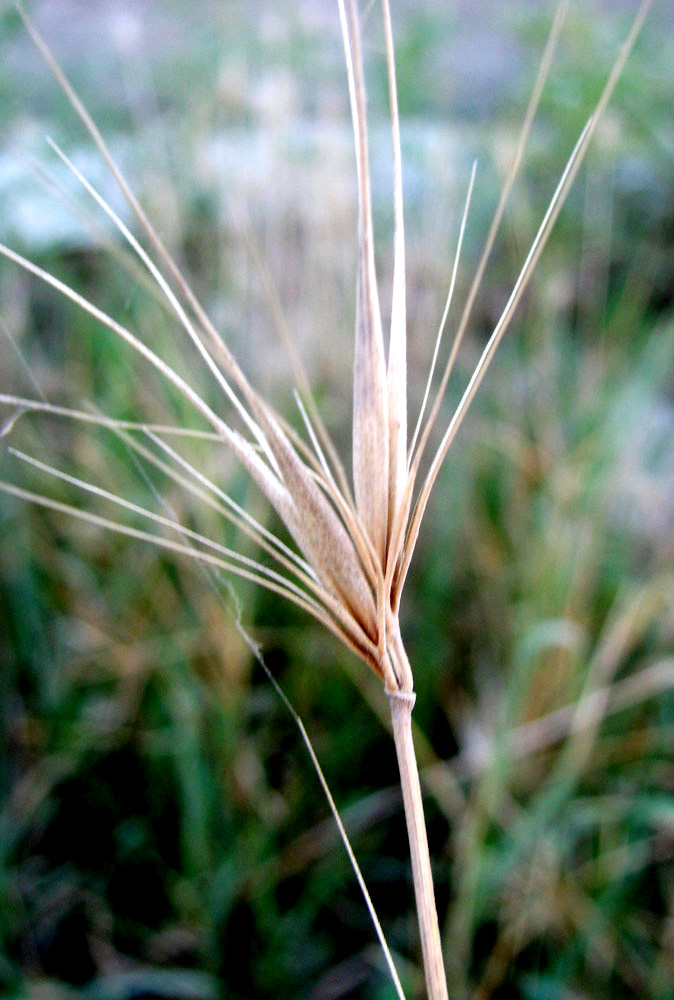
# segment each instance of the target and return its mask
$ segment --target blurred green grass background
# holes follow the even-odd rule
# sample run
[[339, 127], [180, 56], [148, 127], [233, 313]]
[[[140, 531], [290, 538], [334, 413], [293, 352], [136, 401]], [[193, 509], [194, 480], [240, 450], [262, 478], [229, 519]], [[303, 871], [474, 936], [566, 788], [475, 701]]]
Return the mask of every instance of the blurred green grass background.
[[[422, 534], [403, 608], [403, 628], [416, 678], [418, 731], [437, 893], [454, 996], [560, 1000], [571, 997], [671, 997], [674, 990], [674, 652], [674, 465], [671, 66], [671, 4], [654, 9], [515, 323], [448, 458]], [[392, 998], [364, 905], [297, 729], [238, 631], [238, 613], [310, 731], [410, 995], [422, 995], [408, 857], [393, 749], [379, 683], [300, 612], [244, 584], [216, 587], [184, 560], [5, 498], [0, 503], [0, 995], [16, 998]], [[295, 421], [290, 376], [263, 276], [271, 276], [327, 422], [347, 455], [355, 264], [355, 176], [336, 5], [328, 2], [123, 5], [73, 3], [34, 3], [33, 14], [122, 161], [138, 193], [251, 378]], [[392, 5], [398, 53], [409, 246], [410, 395], [417, 413], [446, 289], [471, 161], [479, 157], [478, 178], [457, 295], [462, 302], [490, 220], [550, 21], [549, 5], [428, 3]], [[223, 405], [169, 318], [43, 143], [52, 134], [122, 212], [123, 205], [12, 10], [0, 13], [0, 235], [146, 338], [221, 409]], [[1, 389], [121, 417], [196, 425], [186, 406], [99, 326], [15, 267], [0, 266]], [[633, 4], [573, 6], [526, 158], [444, 410], [449, 413], [504, 302], [563, 165], [626, 32]], [[222, 520], [138, 460], [119, 437], [56, 420], [23, 415], [3, 441], [157, 510], [161, 496], [196, 531], [253, 552]], [[376, 4], [365, 22], [376, 220], [383, 288], [389, 288], [392, 214], [382, 44]], [[194, 442], [189, 457], [262, 520], [271, 516], [230, 456]], [[73, 491], [25, 468], [2, 447], [0, 476], [80, 504]]]

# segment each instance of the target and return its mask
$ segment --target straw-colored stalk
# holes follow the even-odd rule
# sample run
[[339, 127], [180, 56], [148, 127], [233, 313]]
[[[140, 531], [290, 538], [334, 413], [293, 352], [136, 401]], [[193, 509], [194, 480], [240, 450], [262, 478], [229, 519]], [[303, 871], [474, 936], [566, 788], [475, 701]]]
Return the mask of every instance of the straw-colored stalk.
[[125, 434], [139, 456], [160, 468], [185, 489], [215, 508], [257, 542], [272, 564], [250, 559], [161, 516], [16, 451], [15, 456], [150, 521], [182, 539], [177, 541], [87, 512], [7, 483], [0, 484], [6, 492], [172, 550], [256, 582], [299, 605], [327, 627], [380, 677], [389, 699], [409, 837], [427, 991], [430, 1000], [448, 997], [419, 780], [412, 737], [413, 675], [400, 633], [399, 612], [403, 588], [430, 493], [443, 461], [532, 274], [649, 7], [644, 0], [596, 106], [569, 157], [512, 292], [422, 479], [419, 471], [498, 228], [517, 173], [564, 18], [567, 0], [558, 6], [514, 156], [440, 382], [428, 407], [441, 338], [450, 305], [475, 172], [473, 167], [459, 235], [455, 265], [421, 409], [408, 444], [405, 257], [402, 169], [393, 38], [388, 0], [382, 0], [393, 144], [394, 211], [393, 286], [387, 351], [383, 334], [375, 261], [361, 32], [356, 0], [337, 0], [343, 39], [355, 143], [359, 209], [353, 412], [352, 490], [349, 479], [319, 415], [301, 368], [297, 366], [298, 398], [308, 441], [292, 430], [250, 384], [135, 197], [96, 126], [30, 20], [25, 24], [122, 190], [151, 249], [149, 253], [62, 152], [53, 147], [125, 239], [244, 424], [246, 435], [235, 429], [200, 397], [193, 387], [133, 333], [74, 290], [7, 247], [0, 246], [0, 254], [47, 282], [124, 341], [181, 393], [210, 427], [210, 435], [232, 450], [279, 515], [295, 543], [297, 551], [263, 527], [190, 463], [166, 438], [201, 432], [125, 422], [5, 394], [0, 402], [14, 409], [3, 430], [9, 434], [18, 414], [32, 409], [108, 426]]

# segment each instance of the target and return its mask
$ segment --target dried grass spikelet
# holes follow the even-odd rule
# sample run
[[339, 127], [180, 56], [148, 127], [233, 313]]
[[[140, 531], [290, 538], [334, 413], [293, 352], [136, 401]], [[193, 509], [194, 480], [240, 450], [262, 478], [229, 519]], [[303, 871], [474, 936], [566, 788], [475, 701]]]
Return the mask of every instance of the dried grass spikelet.
[[402, 173], [393, 42], [389, 1], [382, 0], [393, 144], [394, 208], [394, 248], [391, 322], [386, 355], [375, 263], [361, 34], [356, 0], [338, 0], [355, 141], [358, 188], [358, 262], [353, 389], [353, 491], [300, 370], [298, 381], [305, 395], [298, 400], [310, 443], [293, 431], [250, 384], [135, 197], [99, 131], [30, 20], [22, 15], [31, 35], [112, 172], [153, 251], [153, 258], [63, 153], [53, 147], [123, 236], [240, 418], [249, 436], [236, 430], [201, 398], [192, 386], [132, 332], [50, 274], [1, 244], [0, 254], [34, 274], [82, 308], [140, 355], [185, 397], [212, 428], [211, 436], [232, 450], [283, 521], [299, 550], [295, 551], [234, 503], [169, 443], [167, 437], [205, 433], [124, 421], [1, 393], [0, 403], [13, 408], [0, 436], [9, 436], [20, 413], [31, 410], [100, 424], [118, 431], [143, 460], [159, 467], [180, 486], [211, 505], [255, 541], [273, 564], [247, 558], [178, 524], [16, 451], [17, 458], [177, 534], [178, 542], [77, 508], [4, 482], [0, 488], [6, 492], [175, 551], [259, 583], [303, 608], [326, 626], [381, 677], [389, 694], [409, 829], [428, 992], [433, 999], [447, 996], [410, 724], [414, 682], [398, 625], [401, 594], [430, 493], [443, 461], [532, 274], [648, 10], [651, 0], [644, 0], [590, 119], [575, 145], [508, 300], [419, 486], [417, 477], [502, 215], [518, 170], [567, 7], [566, 0], [559, 3], [514, 156], [438, 388], [426, 416], [442, 333], [450, 306], [475, 173], [473, 168], [462, 218], [453, 273], [421, 409], [409, 446], [407, 411], [405, 256]]
[[[593, 114], [575, 146], [511, 295], [414, 498], [420, 462], [427, 445], [497, 229], [517, 171], [567, 5], [559, 5], [515, 155], [440, 384], [424, 422], [440, 340], [450, 304], [474, 176], [474, 169], [464, 210], [452, 280], [422, 407], [411, 444], [408, 448], [407, 411], [405, 255], [402, 172], [393, 39], [388, 0], [382, 0], [393, 145], [394, 207], [394, 242], [391, 317], [387, 355], [384, 342], [375, 262], [361, 33], [356, 0], [337, 0], [342, 31], [355, 142], [358, 189], [358, 261], [353, 388], [353, 490], [304, 381], [304, 400], [299, 401], [311, 445], [300, 439], [256, 392], [219, 335], [133, 193], [96, 126], [30, 20], [24, 15], [26, 26], [115, 177], [155, 254], [151, 256], [62, 152], [56, 152], [112, 220], [156, 285], [252, 437], [252, 441], [210, 408], [187, 381], [126, 328], [58, 280], [5, 246], [0, 253], [43, 279], [105, 325], [169, 380], [210, 424], [216, 436], [232, 449], [287, 527], [303, 557], [298, 556], [239, 511], [233, 518], [281, 564], [277, 571], [259, 563], [255, 571], [261, 579], [273, 582], [273, 589], [311, 611], [382, 677], [388, 690], [412, 691], [412, 675], [401, 639], [398, 618], [402, 590], [429, 495], [442, 462], [531, 275], [649, 5], [644, 3], [631, 34]], [[3, 394], [0, 402], [24, 409], [55, 409], [47, 404]], [[156, 449], [165, 447], [165, 436], [179, 430], [165, 427], [153, 442]], [[147, 424], [127, 428], [148, 433]], [[4, 489], [17, 492], [18, 488], [5, 483]]]

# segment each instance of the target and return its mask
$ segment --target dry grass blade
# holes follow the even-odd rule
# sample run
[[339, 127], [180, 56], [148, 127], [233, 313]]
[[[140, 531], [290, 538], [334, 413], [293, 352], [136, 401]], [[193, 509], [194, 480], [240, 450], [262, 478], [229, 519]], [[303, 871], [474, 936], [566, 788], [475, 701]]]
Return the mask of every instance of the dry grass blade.
[[[105, 426], [118, 432], [129, 448], [179, 484], [183, 489], [211, 507], [236, 526], [237, 530], [249, 536], [258, 546], [269, 554], [306, 586], [323, 602], [330, 596], [320, 587], [310, 566], [306, 563], [223, 492], [177, 455], [168, 445], [163, 445], [166, 453], [188, 470], [224, 502], [218, 502], [205, 490], [200, 489], [123, 432], [128, 428], [111, 426], [107, 421]], [[69, 475], [10, 446], [8, 452], [37, 468], [80, 488], [122, 506], [143, 516], [154, 517], [152, 513], [87, 481]], [[237, 557], [234, 552], [202, 536], [195, 539], [231, 558]], [[160, 447], [164, 444], [149, 428], [143, 428], [151, 439]], [[186, 536], [193, 537], [188, 529], [183, 527], [182, 531]]]
[[423, 424], [423, 419], [431, 389], [440, 346], [450, 307], [452, 302], [460, 258], [477, 166], [476, 161], [472, 167], [469, 185], [463, 211], [449, 289], [435, 343], [433, 355], [417, 422], [409, 449], [407, 464], [408, 472], [402, 494], [398, 499], [398, 505], [396, 515], [391, 524], [389, 541], [390, 555], [387, 571], [386, 584], [386, 592], [391, 593], [391, 607], [397, 612], [402, 594], [402, 586], [404, 579], [399, 561], [404, 544], [412, 501], [414, 485], [414, 473], [410, 473], [410, 465], [415, 455], [416, 443]]
[[469, 323], [476, 297], [481, 286], [488, 261], [514, 184], [517, 179], [528, 140], [544, 87], [550, 72], [554, 56], [568, 8], [568, 0], [559, 0], [525, 114], [511, 165], [504, 183], [479, 262], [472, 280], [467, 299], [463, 309], [450, 354], [427, 421], [420, 438], [409, 477], [414, 482], [423, 455], [438, 414], [458, 352]]
[[[387, 378], [388, 384], [389, 468], [388, 535], [390, 539], [407, 478], [407, 344], [405, 244], [402, 163], [394, 46], [389, 1], [382, 1], [385, 34], [393, 153], [394, 217], [394, 262]], [[397, 553], [389, 547], [389, 557], [395, 558]]]
[[[95, 245], [100, 248], [125, 270], [131, 280], [141, 288], [170, 315], [172, 311], [161, 291], [133, 252], [114, 238], [107, 227], [96, 220], [91, 213], [82, 206], [67, 186], [59, 181], [52, 172], [40, 161], [31, 159], [31, 168], [43, 187], [56, 197], [59, 204], [63, 206], [89, 236]], [[52, 142], [47, 135], [47, 143]]]
[[578, 165], [587, 146], [591, 132], [592, 118], [584, 129], [573, 151], [561, 178], [505, 308], [485, 347], [434, 457], [420, 492], [411, 521], [405, 548], [405, 556], [401, 575], [403, 580], [411, 559], [421, 523], [431, 491], [448, 450], [477, 391], [498, 346], [505, 333], [563, 204], [566, 195], [575, 175], [574, 167]]
[[163, 360], [126, 328], [93, 304], [55, 277], [0, 243], [0, 253], [54, 288], [108, 328], [154, 366], [168, 381], [176, 387], [219, 433], [238, 458], [291, 531], [298, 523], [298, 516], [292, 499], [285, 486], [261, 459], [253, 447], [237, 432], [231, 428], [217, 415], [191, 386]]
[[348, 15], [343, 0], [339, 0], [339, 5], [347, 67], [356, 149], [359, 215], [359, 238], [353, 392], [353, 473], [355, 496], [357, 508], [382, 565], [385, 565], [388, 528], [389, 450], [388, 392], [382, 328], [375, 266], [365, 96], [359, 19], [355, 0], [348, 0]]
[[[8, 449], [9, 453], [29, 465], [51, 476], [154, 522], [163, 527], [179, 531], [181, 535], [193, 542], [218, 553], [223, 558], [242, 565], [272, 580], [280, 587], [287, 587], [289, 591], [300, 597], [306, 596], [304, 592], [291, 581], [265, 566], [257, 560], [248, 557], [190, 529], [176, 521], [155, 513], [137, 504], [92, 483], [71, 475], [12, 447]], [[318, 595], [322, 598], [322, 592], [318, 590]]]
[[[192, 558], [246, 579], [281, 595], [310, 613], [344, 640], [344, 634], [319, 605], [303, 594], [295, 593], [287, 587], [285, 580], [280, 584], [266, 578], [261, 574], [247, 569], [214, 555], [132, 527], [55, 500], [47, 496], [41, 495], [0, 480], [0, 491], [35, 504], [79, 519], [104, 529], [155, 545]], [[183, 526], [173, 523], [170, 527], [183, 531]], [[353, 648], [354, 644], [349, 640], [348, 645]]]
[[[152, 452], [127, 435], [123, 435], [124, 442], [145, 459], [171, 478], [185, 490], [211, 506], [236, 525], [237, 529], [246, 534], [293, 572], [315, 583], [318, 579], [311, 565], [238, 504], [234, 500], [159, 436], [162, 432], [148, 426], [144, 431], [152, 442], [165, 453], [174, 465], [163, 462]], [[175, 471], [174, 464], [186, 471], [191, 478], [187, 479]], [[205, 489], [198, 488], [192, 480], [201, 484]]]
[[252, 391], [231, 352], [208, 317], [189, 284], [137, 199], [96, 124], [83, 103], [66, 77], [46, 42], [22, 6], [18, 3], [17, 8], [24, 23], [36, 46], [71, 105], [95, 143], [103, 159], [144, 231], [206, 333], [212, 341], [226, 369], [242, 391]]
[[[0, 492], [48, 509], [70, 516], [103, 529], [151, 544], [158, 548], [168, 550], [180, 556], [186, 555], [197, 561], [247, 580], [283, 597], [309, 614], [332, 633], [347, 647], [379, 674], [378, 662], [375, 649], [360, 635], [354, 634], [354, 627], [344, 628], [320, 605], [303, 592], [288, 586], [285, 578], [280, 578], [282, 582], [278, 583], [273, 579], [223, 558], [162, 537], [72, 506], [0, 480]], [[182, 525], [175, 523], [171, 526], [180, 533], [184, 530]]]
[[69, 418], [77, 421], [115, 430], [126, 430], [144, 432], [151, 431], [169, 436], [173, 436], [223, 442], [223, 436], [216, 432], [178, 426], [159, 424], [145, 423], [108, 417], [103, 415], [56, 405], [33, 399], [4, 393], [0, 393], [0, 405], [18, 406], [22, 413], [34, 412]]
[[410, 445], [408, 466], [415, 454], [416, 444], [423, 424], [423, 420], [431, 390], [436, 367], [439, 350], [453, 298], [463, 242], [475, 179], [477, 167], [477, 161], [475, 161], [472, 168], [462, 216], [453, 267], [447, 296], [436, 339], [431, 363], [418, 418]]
[[161, 272], [118, 215], [53, 140], [48, 139], [49, 145], [94, 200], [111, 220], [155, 281], [207, 367], [248, 428], [256, 439], [273, 466], [274, 460], [262, 431], [245, 408], [205, 346], [199, 334]]
[[57, 278], [6, 246], [0, 244], [0, 254], [52, 287], [100, 322], [124, 341], [153, 366], [188, 399], [197, 411], [201, 413], [236, 453], [242, 444], [244, 450], [259, 462], [254, 451], [241, 436], [234, 431], [208, 406], [197, 392], [177, 373], [164, 361], [126, 328]]
[[[508, 301], [484, 350], [433, 459], [417, 501], [405, 545], [405, 554], [400, 579], [404, 581], [413, 553], [422, 519], [431, 491], [447, 452], [501, 340], [506, 331], [544, 248], [583, 160], [598, 123], [612, 95], [626, 62], [642, 28], [652, 0], [643, 0], [594, 110], [578, 140], [564, 170]], [[422, 450], [423, 438], [418, 451]]]

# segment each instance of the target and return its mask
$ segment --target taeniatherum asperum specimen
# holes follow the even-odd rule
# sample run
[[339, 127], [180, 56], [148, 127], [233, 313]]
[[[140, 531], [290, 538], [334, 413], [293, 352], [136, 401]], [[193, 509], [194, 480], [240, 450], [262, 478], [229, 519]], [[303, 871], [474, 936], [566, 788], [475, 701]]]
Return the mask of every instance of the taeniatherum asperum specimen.
[[308, 438], [295, 434], [251, 385], [134, 196], [99, 131], [29, 19], [24, 22], [122, 190], [152, 250], [152, 258], [60, 149], [53, 147], [112, 221], [143, 264], [250, 434], [246, 437], [215, 412], [188, 382], [126, 328], [62, 282], [7, 247], [0, 246], [1, 254], [45, 281], [107, 327], [160, 372], [204, 417], [217, 437], [233, 451], [280, 517], [298, 548], [296, 552], [248, 515], [177, 453], [165, 439], [177, 429], [122, 422], [1, 393], [0, 402], [15, 409], [2, 433], [10, 433], [17, 412], [40, 410], [139, 432], [151, 440], [154, 458], [169, 464], [177, 483], [217, 497], [223, 515], [232, 520], [274, 560], [275, 568], [243, 556], [174, 522], [16, 452], [23, 460], [180, 533], [183, 542], [174, 542], [74, 508], [7, 483], [0, 484], [6, 492], [162, 546], [255, 581], [299, 605], [327, 627], [381, 678], [389, 700], [408, 828], [427, 991], [431, 1000], [448, 997], [418, 774], [412, 739], [413, 673], [400, 635], [399, 614], [402, 592], [428, 500], [443, 461], [532, 274], [648, 10], [650, 1], [643, 2], [593, 113], [573, 149], [510, 296], [423, 477], [419, 472], [483, 274], [522, 156], [568, 5], [558, 6], [509, 173], [437, 388], [431, 392], [440, 340], [450, 306], [475, 173], [473, 168], [462, 219], [453, 276], [422, 405], [412, 435], [408, 433], [407, 391], [405, 250], [402, 172], [394, 52], [389, 0], [382, 0], [393, 142], [394, 216], [394, 262], [390, 327], [385, 344], [375, 263], [361, 34], [356, 0], [338, 0], [355, 140], [359, 210], [351, 478], [346, 472], [300, 372], [298, 400]]

